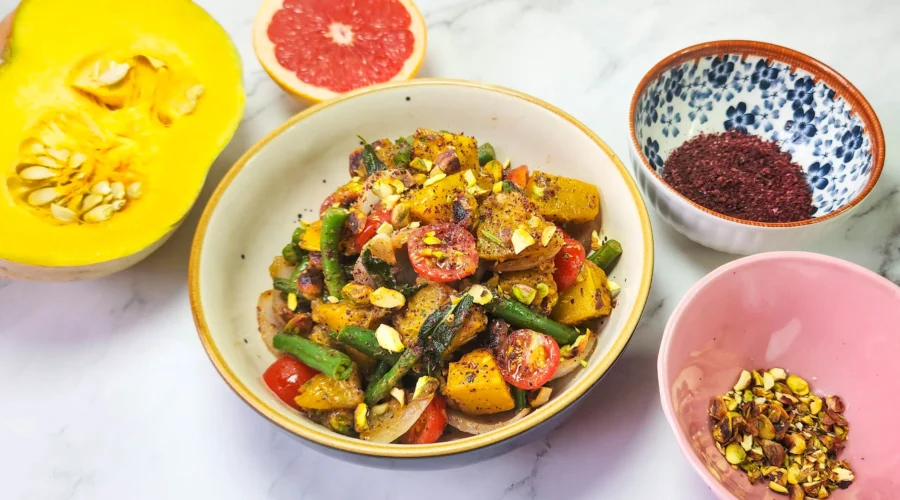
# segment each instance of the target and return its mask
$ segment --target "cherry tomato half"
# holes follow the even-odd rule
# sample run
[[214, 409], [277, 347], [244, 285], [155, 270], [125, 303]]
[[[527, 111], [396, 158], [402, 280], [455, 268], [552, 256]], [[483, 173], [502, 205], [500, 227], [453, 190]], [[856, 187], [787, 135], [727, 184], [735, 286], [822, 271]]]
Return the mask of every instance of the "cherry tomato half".
[[356, 252], [362, 252], [363, 246], [376, 235], [378, 229], [382, 223], [390, 221], [390, 214], [391, 212], [382, 208], [373, 208], [372, 212], [367, 216], [365, 225], [361, 232], [355, 237], [354, 242]]
[[472, 234], [459, 225], [451, 223], [441, 223], [422, 227], [410, 234], [408, 241], [408, 253], [410, 261], [416, 273], [430, 280], [438, 282], [449, 282], [461, 279], [471, 275], [475, 272], [478, 266], [478, 256], [475, 239]]
[[301, 386], [318, 373], [317, 371], [289, 355], [286, 355], [279, 358], [264, 372], [263, 377], [264, 382], [277, 397], [286, 403], [293, 407], [298, 408], [294, 400], [297, 395]]
[[529, 390], [537, 389], [549, 381], [559, 366], [560, 360], [560, 350], [558, 345], [552, 337], [529, 329], [520, 329], [509, 334], [506, 350], [497, 361], [504, 379], [510, 384], [520, 389]]
[[436, 442], [442, 435], [447, 424], [447, 419], [446, 404], [444, 398], [439, 395], [435, 395], [415, 424], [401, 437], [404, 444], [427, 444]]
[[525, 164], [520, 166], [512, 169], [507, 172], [506, 179], [514, 184], [521, 189], [525, 189], [528, 182], [529, 172], [528, 168]]
[[586, 258], [586, 253], [584, 247], [576, 240], [563, 233], [564, 237], [564, 244], [562, 248], [555, 257], [554, 262], [556, 269], [553, 276], [558, 288], [560, 291], [570, 287], [575, 284], [579, 273]]

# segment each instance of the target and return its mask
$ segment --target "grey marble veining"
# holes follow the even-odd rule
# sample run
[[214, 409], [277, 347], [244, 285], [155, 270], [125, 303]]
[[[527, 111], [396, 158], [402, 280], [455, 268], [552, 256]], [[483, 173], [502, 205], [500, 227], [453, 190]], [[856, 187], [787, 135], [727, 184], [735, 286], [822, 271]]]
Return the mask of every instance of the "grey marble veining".
[[[238, 133], [213, 167], [197, 208], [169, 243], [142, 264], [118, 275], [88, 283], [45, 284], [0, 282], [0, 379], [2, 383], [0, 441], [0, 497], [15, 499], [199, 498], [238, 499], [518, 499], [657, 498], [693, 500], [712, 498], [707, 488], [682, 459], [660, 409], [656, 376], [656, 354], [666, 320], [686, 290], [705, 273], [735, 257], [696, 246], [653, 216], [656, 257], [654, 283], [643, 319], [628, 349], [598, 387], [568, 421], [545, 439], [490, 461], [450, 471], [392, 472], [349, 465], [317, 454], [258, 416], [224, 385], [205, 356], [195, 333], [187, 297], [187, 258], [200, 207], [232, 163], [262, 136], [301, 108], [269, 79], [255, 59], [250, 38], [257, 2], [248, 0], [197, 0], [232, 34], [244, 63], [248, 97], [246, 114]], [[866, 95], [881, 119], [887, 139], [888, 160], [880, 184], [848, 222], [828, 239], [807, 248], [859, 263], [900, 284], [900, 178], [892, 151], [900, 145], [900, 100], [897, 89], [900, 54], [900, 4], [879, 1], [761, 2], [545, 0], [418, 0], [429, 26], [428, 54], [421, 75], [475, 79], [516, 88], [564, 108], [597, 132], [622, 158], [628, 154], [627, 109], [635, 85], [649, 67], [674, 50], [704, 40], [747, 37], [782, 44], [819, 58], [845, 75]], [[15, 1], [0, 0], [0, 12], [11, 10]]]

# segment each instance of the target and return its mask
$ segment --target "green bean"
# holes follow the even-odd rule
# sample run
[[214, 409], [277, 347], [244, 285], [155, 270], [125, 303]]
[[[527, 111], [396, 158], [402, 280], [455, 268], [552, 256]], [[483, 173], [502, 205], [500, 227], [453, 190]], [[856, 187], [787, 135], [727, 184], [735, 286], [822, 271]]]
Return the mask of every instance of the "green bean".
[[322, 266], [325, 282], [329, 295], [341, 299], [341, 288], [347, 283], [339, 259], [339, 246], [342, 229], [349, 213], [346, 209], [335, 207], [330, 207], [322, 215], [322, 223], [320, 244], [322, 257]]
[[288, 243], [283, 247], [282, 252], [283, 257], [289, 264], [293, 265], [297, 264], [300, 258], [299, 250], [301, 249], [292, 243]]
[[535, 312], [522, 303], [499, 296], [495, 296], [493, 300], [484, 307], [493, 315], [505, 320], [515, 326], [522, 328], [528, 328], [548, 335], [554, 338], [560, 346], [573, 343], [579, 337], [579, 332], [575, 328], [561, 324]]
[[369, 380], [369, 384], [367, 386], [367, 391], [370, 389], [383, 378], [386, 373], [391, 369], [394, 363], [386, 360], [380, 360], [376, 366], [374, 372]]
[[285, 278], [273, 278], [273, 288], [277, 290], [286, 294], [299, 294], [298, 287], [297, 289], [296, 281]]
[[393, 364], [398, 360], [400, 354], [386, 350], [379, 345], [374, 331], [365, 328], [354, 326], [348, 326], [339, 331], [331, 332], [332, 338], [365, 354], [376, 358], [380, 360], [386, 360]]
[[363, 148], [362, 159], [366, 170], [366, 174], [371, 175], [380, 170], [384, 170], [386, 166], [382, 160], [377, 155], [373, 146], [360, 136], [357, 137], [364, 143]]
[[292, 272], [289, 279], [296, 284], [298, 278], [300, 274], [304, 272], [308, 267], [310, 259], [308, 253], [304, 251], [301, 256], [295, 268]]
[[384, 376], [370, 384], [366, 391], [365, 398], [365, 403], [371, 406], [376, 404], [388, 395], [389, 391], [399, 383], [402, 378], [418, 360], [420, 356], [415, 349], [408, 349], [403, 352], [398, 360]]
[[607, 240], [601, 247], [601, 248], [591, 254], [588, 258], [590, 260], [608, 274], [611, 272], [623, 252], [621, 244], [616, 240]]
[[478, 158], [480, 166], [484, 166], [489, 162], [496, 159], [495, 152], [493, 146], [489, 143], [482, 143], [478, 148]]
[[515, 402], [515, 410], [518, 411], [526, 407], [527, 405], [527, 395], [526, 391], [517, 387], [513, 387], [512, 390]]
[[277, 349], [295, 357], [308, 366], [335, 380], [347, 380], [353, 371], [353, 362], [346, 354], [329, 347], [318, 344], [303, 337], [278, 333], [273, 339], [273, 346]]

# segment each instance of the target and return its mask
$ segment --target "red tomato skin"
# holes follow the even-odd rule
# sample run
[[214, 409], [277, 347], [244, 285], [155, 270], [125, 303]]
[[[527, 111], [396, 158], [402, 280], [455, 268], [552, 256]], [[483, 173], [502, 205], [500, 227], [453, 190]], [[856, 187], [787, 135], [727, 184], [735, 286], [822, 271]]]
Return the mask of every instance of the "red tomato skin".
[[578, 275], [586, 258], [586, 253], [584, 247], [576, 240], [570, 237], [564, 233], [564, 244], [561, 250], [557, 254], [554, 261], [556, 269], [553, 276], [558, 288], [560, 291], [570, 287], [576, 283]]
[[333, 207], [336, 202], [336, 196], [334, 193], [327, 196], [320, 206], [320, 217], [327, 209]]
[[378, 229], [382, 223], [390, 220], [390, 211], [382, 210], [374, 210], [367, 216], [365, 226], [361, 232], [354, 238], [354, 245], [357, 253], [362, 252], [364, 245], [376, 235]]
[[[559, 366], [560, 360], [560, 350], [558, 345], [552, 337], [532, 330], [520, 329], [509, 334], [508, 338], [506, 355], [500, 357], [497, 361], [504, 379], [509, 384], [524, 390], [531, 390], [539, 388], [549, 381]], [[545, 363], [541, 366], [533, 366], [528, 364], [528, 359], [533, 349], [545, 349], [544, 355]]]
[[[410, 261], [416, 273], [432, 281], [444, 283], [455, 281], [471, 275], [475, 272], [478, 266], [478, 256], [474, 236], [463, 227], [452, 223], [439, 223], [427, 226], [423, 226], [413, 232], [408, 239], [408, 253]], [[423, 255], [422, 251], [427, 249], [431, 251], [462, 252], [444, 261]], [[427, 234], [433, 231], [442, 244], [436, 245], [428, 245], [423, 242]]]
[[525, 189], [528, 182], [529, 173], [529, 169], [525, 164], [510, 170], [507, 174], [507, 179], [521, 189]]
[[403, 435], [402, 440], [404, 444], [428, 444], [436, 442], [442, 435], [447, 424], [447, 419], [446, 404], [444, 398], [437, 393], [412, 428]]
[[287, 404], [297, 409], [298, 407], [293, 399], [298, 395], [299, 388], [315, 375], [320, 373], [290, 355], [284, 355], [276, 360], [263, 374], [263, 379], [268, 388], [280, 399]]

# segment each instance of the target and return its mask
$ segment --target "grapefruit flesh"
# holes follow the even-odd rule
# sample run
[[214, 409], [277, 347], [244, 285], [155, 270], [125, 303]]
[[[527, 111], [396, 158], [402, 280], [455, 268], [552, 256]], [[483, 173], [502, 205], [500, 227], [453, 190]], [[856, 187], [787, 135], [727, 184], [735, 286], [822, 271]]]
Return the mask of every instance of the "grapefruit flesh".
[[254, 28], [255, 49], [260, 62], [273, 79], [289, 92], [312, 101], [321, 101], [352, 90], [387, 81], [409, 79], [416, 73], [423, 59], [425, 48], [425, 25], [421, 15], [410, 0], [266, 0], [258, 13]]

